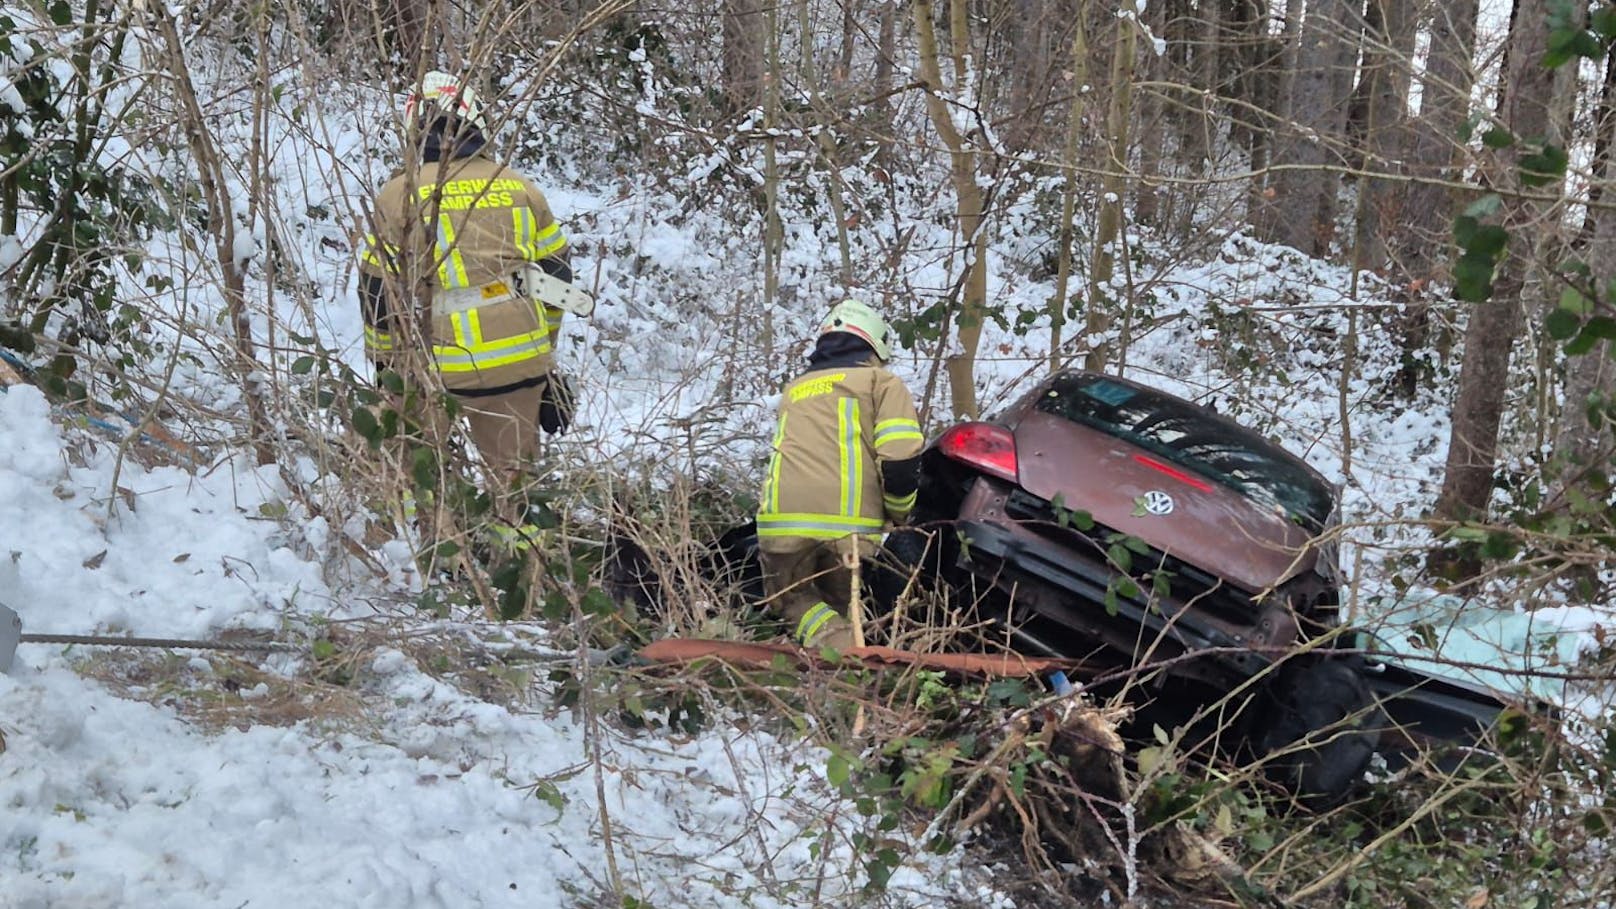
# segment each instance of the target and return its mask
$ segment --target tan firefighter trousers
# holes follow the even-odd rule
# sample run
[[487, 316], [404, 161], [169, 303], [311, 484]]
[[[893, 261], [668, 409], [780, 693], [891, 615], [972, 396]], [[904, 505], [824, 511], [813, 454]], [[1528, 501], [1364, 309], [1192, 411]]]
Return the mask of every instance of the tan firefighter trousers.
[[538, 417], [545, 386], [544, 381], [536, 385], [496, 395], [458, 398], [462, 415], [472, 440], [490, 467], [506, 475], [514, 474], [530, 465], [535, 456], [539, 434]]
[[759, 554], [765, 587], [771, 607], [786, 620], [788, 633], [799, 643], [816, 648], [829, 647], [841, 651], [853, 646], [854, 642], [849, 613], [853, 576], [843, 556], [857, 545], [861, 555], [867, 555], [871, 547], [851, 537], [838, 540], [804, 540], [801, 547], [785, 552], [763, 550]]

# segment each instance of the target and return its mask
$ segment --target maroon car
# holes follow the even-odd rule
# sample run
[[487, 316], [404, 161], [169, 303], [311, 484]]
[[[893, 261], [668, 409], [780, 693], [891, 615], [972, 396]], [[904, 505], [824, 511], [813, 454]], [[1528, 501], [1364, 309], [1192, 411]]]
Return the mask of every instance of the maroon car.
[[[892, 535], [887, 546], [900, 562], [927, 567], [999, 626], [1015, 650], [1083, 660], [1090, 676], [1154, 665], [1202, 704], [1239, 689], [1256, 695], [1241, 731], [1259, 756], [1328, 728], [1323, 745], [1278, 759], [1272, 767], [1296, 790], [1328, 799], [1345, 793], [1377, 747], [1410, 737], [1475, 741], [1496, 718], [1503, 704], [1491, 694], [1369, 658], [1337, 627], [1340, 579], [1334, 528], [1338, 519], [1336, 491], [1324, 477], [1262, 435], [1195, 403], [1113, 376], [1074, 370], [1055, 373], [992, 419], [950, 426], [927, 448], [915, 529]], [[1293, 655], [1310, 638], [1321, 644], [1301, 656]]]
[[[1205, 408], [1125, 379], [1068, 370], [1050, 377], [991, 421], [959, 424], [943, 432], [927, 452], [922, 518], [952, 525], [973, 575], [989, 577], [1009, 595], [1010, 619], [1024, 647], [1071, 656], [1073, 634], [1094, 638], [1131, 663], [1137, 646], [1153, 647], [1156, 658], [1176, 656], [1187, 649], [1235, 648], [1225, 659], [1194, 661], [1183, 670], [1223, 685], [1233, 674], [1247, 677], [1261, 662], [1258, 653], [1295, 644], [1303, 625], [1321, 628], [1335, 624], [1339, 581], [1335, 540], [1325, 533], [1336, 523], [1335, 490], [1315, 470], [1258, 434]], [[1160, 634], [1141, 636], [1141, 625]], [[1138, 623], [1116, 621], [1122, 613]]]

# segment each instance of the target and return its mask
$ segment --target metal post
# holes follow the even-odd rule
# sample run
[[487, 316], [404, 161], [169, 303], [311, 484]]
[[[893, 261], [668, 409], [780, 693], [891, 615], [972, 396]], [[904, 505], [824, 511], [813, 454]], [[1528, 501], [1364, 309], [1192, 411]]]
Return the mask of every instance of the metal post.
[[17, 646], [20, 641], [22, 624], [19, 614], [0, 602], [0, 674], [9, 672]]

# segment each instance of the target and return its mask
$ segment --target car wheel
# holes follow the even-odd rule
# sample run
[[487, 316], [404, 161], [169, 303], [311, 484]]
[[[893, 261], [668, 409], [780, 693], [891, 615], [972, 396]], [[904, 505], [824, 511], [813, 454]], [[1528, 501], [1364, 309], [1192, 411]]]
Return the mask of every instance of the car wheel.
[[1267, 757], [1266, 774], [1310, 808], [1329, 807], [1345, 798], [1366, 769], [1387, 719], [1356, 667], [1342, 659], [1320, 658], [1288, 664], [1265, 686], [1254, 707], [1250, 744], [1257, 758]]

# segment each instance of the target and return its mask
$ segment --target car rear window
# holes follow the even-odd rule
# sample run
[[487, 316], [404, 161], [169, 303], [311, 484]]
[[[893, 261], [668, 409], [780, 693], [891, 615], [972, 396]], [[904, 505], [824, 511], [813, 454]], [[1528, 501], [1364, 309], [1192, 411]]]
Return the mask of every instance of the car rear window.
[[1071, 374], [1058, 377], [1034, 405], [1036, 409], [1113, 435], [1238, 492], [1265, 506], [1277, 508], [1315, 531], [1323, 528], [1334, 506], [1333, 491], [1296, 458], [1257, 434], [1182, 400], [1100, 376]]

